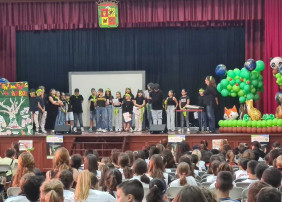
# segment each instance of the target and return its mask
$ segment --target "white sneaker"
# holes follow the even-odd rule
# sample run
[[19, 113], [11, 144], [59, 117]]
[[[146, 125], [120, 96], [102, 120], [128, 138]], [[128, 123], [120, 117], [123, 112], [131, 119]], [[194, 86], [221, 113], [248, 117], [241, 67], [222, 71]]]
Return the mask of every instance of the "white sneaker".
[[74, 132], [77, 132], [77, 128], [75, 126], [73, 129]]
[[190, 132], [190, 128], [187, 128], [187, 132]]
[[133, 130], [131, 127], [129, 131], [130, 132], [131, 132], [132, 134]]
[[44, 129], [42, 129], [42, 133], [46, 134], [48, 132]]
[[142, 129], [139, 129], [136, 131], [141, 132], [142, 132]]
[[102, 129], [100, 128], [98, 128], [96, 132], [102, 132]]
[[51, 133], [55, 133], [55, 130], [51, 130]]
[[81, 128], [81, 132], [84, 132], [84, 128], [82, 126]]
[[103, 129], [102, 132], [105, 133], [108, 131], [105, 129]]

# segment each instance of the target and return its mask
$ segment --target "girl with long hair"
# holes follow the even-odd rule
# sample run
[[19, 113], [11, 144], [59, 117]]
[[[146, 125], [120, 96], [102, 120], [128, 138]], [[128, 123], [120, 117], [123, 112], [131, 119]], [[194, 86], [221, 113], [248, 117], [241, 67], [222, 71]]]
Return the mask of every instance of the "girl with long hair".
[[217, 90], [215, 80], [212, 76], [207, 76], [205, 80], [205, 83], [207, 86], [206, 90], [204, 92], [204, 103], [206, 106], [206, 110], [208, 119], [209, 129], [212, 133], [214, 133], [216, 132], [215, 123], [215, 109], [218, 104], [219, 106], [217, 95]]
[[18, 159], [18, 166], [17, 171], [13, 179], [12, 180], [12, 187], [19, 187], [21, 178], [26, 174], [29, 173], [35, 173], [34, 169], [35, 169], [34, 157], [33, 156], [30, 152], [25, 152], [21, 153]]
[[113, 97], [111, 93], [111, 90], [110, 89], [106, 89], [105, 92], [105, 96], [107, 104], [106, 109], [106, 115], [107, 113], [106, 120], [106, 130], [107, 130], [111, 132], [113, 131], [112, 118], [113, 120], [113, 107], [112, 105], [113, 101]]
[[64, 193], [64, 188], [62, 182], [56, 179], [51, 179], [53, 180], [46, 181], [41, 185], [40, 190], [40, 202], [63, 202], [64, 200], [63, 191]]
[[149, 188], [149, 184], [152, 179], [151, 177], [147, 176], [147, 164], [144, 160], [139, 158], [140, 159], [135, 160], [135, 162], [133, 164], [133, 171], [134, 175], [132, 179], [136, 179], [140, 181], [142, 184], [144, 188]]
[[168, 199], [166, 195], [167, 186], [164, 180], [156, 178], [156, 179], [151, 180], [150, 185], [149, 183], [149, 188], [150, 190], [147, 196], [146, 197], [147, 202], [164, 202], [168, 201]]
[[108, 192], [111, 195], [116, 198], [116, 195], [117, 187], [122, 181], [122, 176], [121, 172], [117, 169], [107, 169], [106, 173], [105, 174], [104, 185], [103, 190]]
[[177, 167], [177, 175], [179, 178], [179, 179], [172, 181], [170, 185], [172, 187], [184, 186], [188, 185], [192, 185], [197, 186], [197, 182], [196, 181], [192, 175], [192, 172], [190, 167], [189, 164], [185, 163], [186, 162], [181, 162]]
[[196, 202], [194, 201], [201, 202], [208, 202], [205, 196], [202, 192], [200, 188], [196, 186], [191, 186], [187, 185], [189, 186], [184, 186], [178, 193], [173, 201], [176, 202]]
[[118, 163], [120, 167], [119, 171], [122, 173], [122, 178], [125, 179], [129, 179], [133, 177], [133, 173], [131, 168], [129, 167], [130, 161], [128, 154], [124, 153], [121, 153], [118, 158]]

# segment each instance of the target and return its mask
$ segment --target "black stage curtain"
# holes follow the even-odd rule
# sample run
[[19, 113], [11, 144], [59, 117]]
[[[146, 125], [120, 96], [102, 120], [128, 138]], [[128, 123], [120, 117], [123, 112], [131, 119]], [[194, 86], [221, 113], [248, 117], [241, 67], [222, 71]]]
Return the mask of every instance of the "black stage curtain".
[[[82, 30], [17, 32], [16, 37], [17, 53], [17, 80], [28, 81], [31, 87], [36, 87], [43, 84], [47, 89], [54, 88], [64, 92], [68, 91], [68, 71], [107, 71], [146, 70], [146, 83], [150, 82], [159, 83], [165, 94], [171, 89], [175, 90], [177, 98], [180, 96], [180, 89], [186, 88], [191, 99], [191, 104], [197, 104], [198, 88], [205, 88], [204, 80], [207, 75], [215, 75], [215, 67], [219, 64], [224, 64], [230, 69], [242, 67], [244, 63], [245, 51], [245, 32], [244, 27], [231, 27], [227, 28], [163, 28], [141, 29], [104, 29]], [[238, 98], [220, 98], [220, 105], [217, 114], [217, 119], [222, 118], [224, 106], [230, 107], [234, 104], [238, 104]], [[97, 90], [100, 86], [94, 86]], [[121, 93], [125, 90], [121, 88]]]

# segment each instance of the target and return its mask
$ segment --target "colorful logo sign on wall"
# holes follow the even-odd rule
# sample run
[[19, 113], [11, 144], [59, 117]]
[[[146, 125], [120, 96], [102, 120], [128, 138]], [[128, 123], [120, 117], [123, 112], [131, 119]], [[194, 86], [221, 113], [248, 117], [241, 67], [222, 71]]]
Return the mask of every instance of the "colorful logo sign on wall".
[[98, 6], [98, 13], [99, 27], [104, 28], [114, 28], [118, 27], [119, 22], [118, 19], [118, 1], [113, 1], [109, 0], [103, 1], [105, 0], [101, 0], [97, 2]]
[[32, 127], [33, 128], [32, 122], [31, 115], [29, 111], [28, 82], [12, 82], [10, 83], [1, 83], [0, 86], [0, 135], [33, 135]]

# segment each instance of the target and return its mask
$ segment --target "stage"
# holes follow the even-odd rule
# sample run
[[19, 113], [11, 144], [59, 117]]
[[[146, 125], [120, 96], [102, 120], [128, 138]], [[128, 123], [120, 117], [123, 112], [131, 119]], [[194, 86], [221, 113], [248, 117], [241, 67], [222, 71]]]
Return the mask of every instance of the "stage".
[[[131, 150], [141, 150], [144, 146], [148, 146], [159, 142], [163, 139], [167, 139], [168, 134], [133, 133], [89, 133], [85, 132], [81, 135], [64, 135], [63, 140], [63, 146], [67, 148], [70, 152], [70, 154], [79, 153], [83, 154], [85, 149], [90, 148], [95, 149], [100, 153], [100, 157], [105, 156], [109, 156], [112, 149], [121, 149], [122, 151]], [[46, 135], [35, 135], [31, 136], [0, 136], [0, 147], [1, 157], [5, 157], [5, 150], [10, 147], [12, 142], [15, 142], [21, 140], [32, 140], [33, 142], [34, 151], [32, 153], [35, 159], [36, 165], [41, 171], [46, 172], [52, 168], [52, 160], [47, 159]], [[251, 143], [251, 134], [228, 134], [185, 134], [187, 143], [188, 141], [191, 146], [198, 144], [202, 140], [207, 140], [211, 150], [213, 139], [227, 139], [229, 143], [232, 148], [237, 147], [239, 143]], [[270, 134], [270, 143], [277, 141], [282, 142], [282, 138], [281, 134]], [[174, 133], [168, 133], [171, 134], [176, 134]]]

